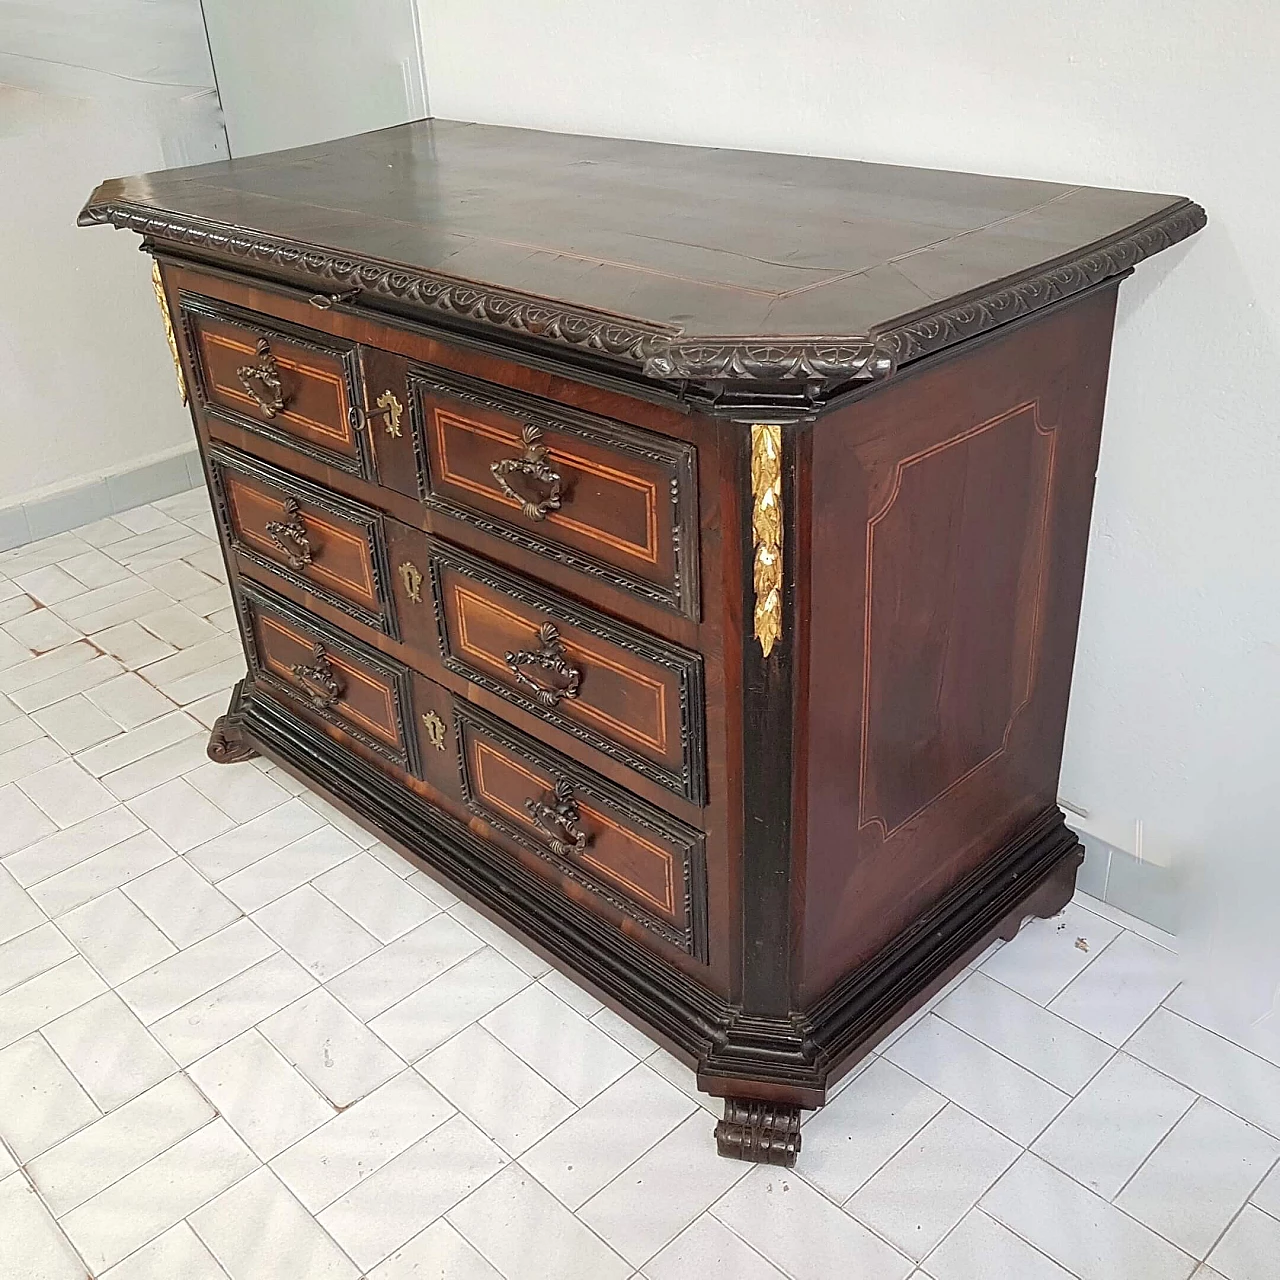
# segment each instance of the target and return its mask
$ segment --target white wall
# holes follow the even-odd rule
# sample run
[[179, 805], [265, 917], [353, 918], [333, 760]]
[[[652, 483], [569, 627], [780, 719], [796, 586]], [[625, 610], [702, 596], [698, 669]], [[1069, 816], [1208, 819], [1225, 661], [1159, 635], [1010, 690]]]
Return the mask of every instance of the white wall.
[[5, 198], [0, 201], [0, 494], [0, 508], [80, 486], [84, 481], [192, 447], [190, 420], [180, 402], [150, 282], [150, 261], [138, 253], [136, 236], [76, 228], [76, 213], [102, 178], [215, 159], [226, 154], [198, 0], [45, 0], [25, 5], [0, 0], [0, 163]]
[[[1280, 200], [1280, 8], [1263, 0], [1135, 5], [1109, 0], [1008, 4], [1006, 0], [840, 3], [836, 0], [700, 0], [685, 4], [626, 6], [576, 0], [419, 0], [432, 110], [438, 116], [648, 139], [801, 152], [1188, 194], [1207, 206], [1211, 225], [1195, 239], [1145, 264], [1122, 289], [1062, 791], [1107, 839], [1192, 874], [1191, 854], [1210, 859], [1201, 892], [1222, 897], [1238, 890], [1250, 864], [1267, 863], [1266, 826], [1277, 817], [1277, 737], [1268, 726], [1280, 707], [1280, 431], [1280, 260], [1273, 223]], [[1240, 901], [1271, 905], [1257, 889], [1240, 891]]]

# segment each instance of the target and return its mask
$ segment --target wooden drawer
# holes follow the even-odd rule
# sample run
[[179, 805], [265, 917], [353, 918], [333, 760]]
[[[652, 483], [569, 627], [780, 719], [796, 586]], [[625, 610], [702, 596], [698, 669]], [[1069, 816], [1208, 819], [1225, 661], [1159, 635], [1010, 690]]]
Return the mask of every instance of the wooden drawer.
[[619, 622], [448, 545], [432, 541], [431, 574], [444, 665], [697, 804], [705, 803], [705, 774], [702, 657]]
[[227, 546], [252, 567], [306, 591], [364, 624], [399, 639], [389, 576], [384, 518], [381, 513], [229, 447], [217, 443], [208, 449], [209, 470], [213, 484], [216, 510]]
[[521, 546], [627, 588], [643, 598], [697, 619], [698, 614], [698, 531], [694, 446], [445, 371], [414, 365], [406, 378], [420, 467], [420, 496], [427, 505]]
[[652, 935], [705, 962], [707, 958], [706, 886], [703, 837], [700, 833], [470, 705], [454, 703], [457, 740], [461, 753], [465, 805], [499, 834], [531, 852]]
[[364, 746], [373, 754], [405, 773], [421, 777], [417, 731], [412, 718], [411, 675], [405, 667], [256, 585], [241, 580], [238, 597], [250, 674], [256, 685], [278, 697], [310, 719], [323, 721]]
[[195, 398], [205, 413], [227, 419], [245, 429], [289, 447], [321, 463], [371, 480], [373, 473], [367, 434], [362, 429], [362, 392], [356, 343], [183, 291], [179, 293], [179, 314], [195, 375]]

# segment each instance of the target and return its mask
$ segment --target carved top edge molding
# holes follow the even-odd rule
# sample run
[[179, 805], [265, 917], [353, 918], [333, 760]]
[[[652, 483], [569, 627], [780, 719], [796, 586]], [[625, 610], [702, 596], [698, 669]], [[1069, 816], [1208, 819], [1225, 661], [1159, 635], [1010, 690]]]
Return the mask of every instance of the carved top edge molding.
[[378, 295], [494, 329], [512, 332], [555, 348], [599, 356], [631, 367], [651, 379], [772, 383], [882, 380], [904, 365], [1079, 293], [1192, 235], [1207, 223], [1204, 208], [1187, 199], [1135, 226], [1025, 276], [933, 312], [919, 314], [882, 332], [846, 337], [751, 338], [682, 338], [677, 327], [612, 317], [584, 308], [283, 239], [268, 234], [110, 199], [86, 205], [78, 219], [80, 225], [108, 224], [172, 243], [193, 246], [216, 257], [282, 271], [296, 279]]

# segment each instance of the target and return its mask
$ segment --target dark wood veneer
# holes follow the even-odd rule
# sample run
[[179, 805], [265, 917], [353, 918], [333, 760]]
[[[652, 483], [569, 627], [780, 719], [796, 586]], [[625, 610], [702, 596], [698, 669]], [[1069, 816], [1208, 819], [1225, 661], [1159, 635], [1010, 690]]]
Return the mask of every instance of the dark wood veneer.
[[487, 912], [696, 1069], [700, 1087], [727, 1100], [717, 1147], [735, 1157], [789, 1165], [801, 1150], [798, 1108], [822, 1105], [829, 1086], [991, 941], [1068, 901], [1082, 849], [1055, 805], [1117, 289], [1134, 265], [1203, 226], [1200, 206], [1176, 197], [807, 158], [675, 147], [431, 121], [288, 153], [103, 184], [80, 219], [138, 229], [161, 268], [245, 643], [249, 675], [210, 737], [210, 757], [228, 763], [262, 752]]

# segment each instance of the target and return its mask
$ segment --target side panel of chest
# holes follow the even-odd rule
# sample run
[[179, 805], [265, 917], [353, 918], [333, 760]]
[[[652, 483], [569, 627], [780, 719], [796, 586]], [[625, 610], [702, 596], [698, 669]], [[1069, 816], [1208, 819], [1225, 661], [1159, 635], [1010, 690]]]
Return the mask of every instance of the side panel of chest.
[[796, 781], [807, 818], [807, 882], [802, 991], [809, 1000], [877, 951], [1018, 830], [1055, 802], [1082, 582], [1115, 300], [1114, 286], [911, 376], [816, 423], [813, 434], [811, 604], [807, 773]]

